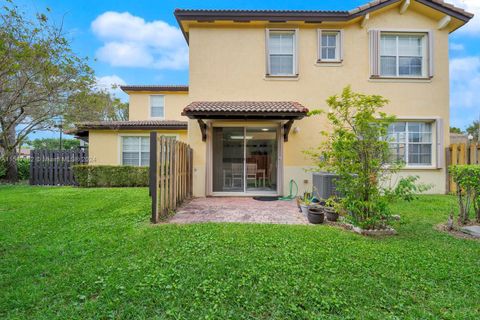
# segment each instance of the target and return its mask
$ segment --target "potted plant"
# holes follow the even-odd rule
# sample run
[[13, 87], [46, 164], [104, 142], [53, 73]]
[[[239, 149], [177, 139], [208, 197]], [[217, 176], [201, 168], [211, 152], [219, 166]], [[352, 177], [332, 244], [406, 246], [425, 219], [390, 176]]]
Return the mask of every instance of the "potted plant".
[[319, 205], [315, 204], [308, 206], [308, 212], [307, 217], [309, 222], [313, 224], [322, 224], [324, 221], [325, 214], [324, 213], [324, 209]]
[[325, 213], [328, 221], [337, 221], [339, 217], [339, 214], [336, 208], [336, 207], [338, 204], [338, 202], [336, 198], [335, 197], [331, 197], [325, 201], [324, 210]]
[[300, 208], [302, 213], [306, 216], [308, 215], [308, 208], [311, 204], [312, 202], [312, 198], [310, 193], [309, 192], [305, 192], [303, 196], [300, 200]]

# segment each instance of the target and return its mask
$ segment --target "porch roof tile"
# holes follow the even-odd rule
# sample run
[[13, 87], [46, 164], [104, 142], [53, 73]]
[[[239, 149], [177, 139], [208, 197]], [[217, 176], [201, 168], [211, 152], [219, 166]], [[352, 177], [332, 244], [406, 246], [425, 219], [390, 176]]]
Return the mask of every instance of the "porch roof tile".
[[306, 115], [309, 110], [298, 102], [288, 101], [195, 101], [185, 107], [182, 114], [187, 116], [202, 113], [208, 114], [209, 113], [232, 115], [239, 114], [237, 115], [254, 114], [274, 114], [279, 113], [297, 115]]
[[140, 121], [104, 121], [84, 122], [76, 124], [77, 129], [144, 129], [187, 129], [188, 124], [186, 121], [168, 120], [142, 120]]

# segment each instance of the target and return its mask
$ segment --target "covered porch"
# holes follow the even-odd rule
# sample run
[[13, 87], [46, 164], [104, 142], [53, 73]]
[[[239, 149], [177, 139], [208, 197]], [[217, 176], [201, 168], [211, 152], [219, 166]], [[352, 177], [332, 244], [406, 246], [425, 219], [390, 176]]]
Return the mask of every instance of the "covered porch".
[[[200, 169], [205, 172], [205, 191], [203, 195], [210, 196], [277, 196], [283, 194], [284, 172], [283, 165], [284, 145], [288, 140], [294, 121], [303, 119], [308, 113], [308, 109], [297, 102], [289, 101], [196, 101], [188, 105], [181, 114], [197, 121], [201, 135], [201, 141], [205, 143], [205, 153], [196, 153], [195, 157], [200, 157], [198, 162], [205, 167]], [[198, 135], [197, 143], [201, 143]]]

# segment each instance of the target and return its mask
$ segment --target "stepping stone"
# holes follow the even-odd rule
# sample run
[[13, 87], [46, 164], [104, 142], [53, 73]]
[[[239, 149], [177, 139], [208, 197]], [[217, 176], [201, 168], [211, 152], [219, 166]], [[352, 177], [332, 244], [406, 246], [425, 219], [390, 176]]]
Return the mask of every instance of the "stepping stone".
[[469, 226], [467, 227], [462, 227], [460, 230], [465, 233], [475, 237], [480, 237], [480, 226]]

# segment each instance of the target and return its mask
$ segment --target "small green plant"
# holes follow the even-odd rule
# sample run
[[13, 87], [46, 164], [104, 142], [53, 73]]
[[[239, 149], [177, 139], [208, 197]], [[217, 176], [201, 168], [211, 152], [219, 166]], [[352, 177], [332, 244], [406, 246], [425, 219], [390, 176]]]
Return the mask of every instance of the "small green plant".
[[406, 201], [412, 201], [418, 198], [418, 195], [431, 189], [433, 186], [430, 184], [419, 183], [418, 181], [420, 177], [418, 176], [408, 176], [400, 179], [395, 187], [391, 189], [386, 189], [385, 194], [393, 200], [398, 199]]
[[459, 215], [458, 220], [459, 224], [464, 224], [468, 222], [471, 209], [473, 209], [477, 223], [480, 222], [480, 165], [456, 165], [449, 167], [449, 172], [451, 173], [453, 180], [457, 185], [457, 194], [459, 209]]
[[304, 205], [308, 206], [312, 204], [313, 200], [313, 198], [312, 193], [308, 192], [304, 192], [303, 197], [301, 199], [301, 203]]

